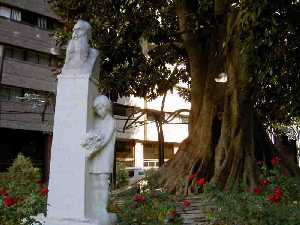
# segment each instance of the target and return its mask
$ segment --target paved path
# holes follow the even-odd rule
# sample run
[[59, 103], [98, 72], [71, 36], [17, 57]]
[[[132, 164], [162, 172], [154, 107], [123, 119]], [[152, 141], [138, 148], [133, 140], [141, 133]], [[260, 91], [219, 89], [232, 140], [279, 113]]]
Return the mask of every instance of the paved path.
[[201, 197], [202, 196], [197, 195], [195, 196], [190, 196], [186, 199], [190, 201], [190, 203], [191, 203], [189, 207], [185, 208], [182, 207], [182, 204], [178, 205], [177, 209], [176, 210], [179, 215], [183, 218], [183, 225], [204, 225], [208, 224], [207, 214], [204, 209], [208, 209], [213, 207], [213, 205], [203, 201]]

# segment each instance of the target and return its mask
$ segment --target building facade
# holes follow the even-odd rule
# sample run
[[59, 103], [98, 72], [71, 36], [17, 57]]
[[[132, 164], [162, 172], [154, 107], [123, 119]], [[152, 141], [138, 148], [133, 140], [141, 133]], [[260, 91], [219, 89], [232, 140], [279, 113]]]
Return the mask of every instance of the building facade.
[[[123, 163], [128, 167], [133, 167], [141, 169], [157, 168], [159, 164], [158, 131], [153, 115], [156, 113], [161, 114], [162, 96], [152, 101], [145, 101], [144, 99], [132, 97], [123, 97], [118, 100], [116, 104], [114, 104], [114, 115], [117, 121], [118, 137], [116, 148], [116, 160]], [[190, 103], [181, 98], [175, 88], [174, 91], [167, 94], [162, 115], [163, 119], [174, 118], [163, 124], [164, 144], [164, 161], [171, 159], [178, 149], [179, 145], [188, 135], [188, 111], [190, 108]], [[175, 117], [174, 113], [179, 110], [186, 110]], [[133, 124], [128, 129], [124, 129], [129, 124]], [[138, 112], [143, 112], [142, 114]], [[134, 116], [129, 116], [134, 114]]]
[[0, 111], [0, 147], [1, 151], [0, 168], [2, 170], [6, 168], [16, 156], [20, 152], [31, 157], [34, 161], [36, 165], [40, 166], [46, 175], [48, 169], [47, 160], [49, 158], [51, 142], [56, 84], [56, 76], [51, 72], [60, 60], [57, 56], [54, 39], [51, 36], [51, 32], [59, 22], [57, 17], [48, 9], [47, 1], [37, 0], [0, 0]]

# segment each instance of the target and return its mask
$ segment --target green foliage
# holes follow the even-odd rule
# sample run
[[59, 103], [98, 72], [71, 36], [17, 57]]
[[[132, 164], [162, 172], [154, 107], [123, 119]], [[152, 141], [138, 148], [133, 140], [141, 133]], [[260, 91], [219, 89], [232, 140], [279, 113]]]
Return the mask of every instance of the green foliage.
[[300, 106], [297, 92], [299, 92], [300, 76], [299, 58], [300, 52], [299, 46], [300, 34], [300, 23], [294, 18], [299, 17], [300, 4], [293, 0], [286, 1], [282, 0], [276, 1], [258, 0], [256, 1], [245, 1], [243, 5], [236, 4], [232, 9], [232, 13], [240, 13], [240, 21], [241, 31], [240, 35], [243, 54], [247, 55], [248, 64], [247, 66], [250, 74], [249, 81], [252, 84], [251, 97], [255, 107], [261, 118], [268, 122], [277, 122], [286, 123], [290, 122], [291, 118], [299, 116], [300, 110]]
[[143, 194], [131, 196], [125, 199], [125, 203], [122, 207], [118, 213], [119, 220], [118, 223], [120, 225], [139, 225], [143, 224], [148, 225], [179, 224], [181, 224], [181, 220], [176, 214], [174, 199], [167, 194], [159, 191], [144, 192]]
[[46, 207], [46, 197], [48, 189], [39, 184], [40, 178], [39, 170], [33, 167], [33, 166], [29, 159], [25, 157], [21, 154], [19, 154], [12, 165], [7, 172], [0, 174], [0, 192], [1, 190], [0, 199], [0, 225], [14, 225], [18, 224], [23, 225], [31, 225], [36, 221], [31, 217], [41, 213], [45, 213]]
[[231, 225], [235, 224], [244, 225], [295, 225], [299, 224], [300, 218], [300, 182], [298, 178], [287, 177], [277, 163], [279, 162], [278, 158], [274, 158], [273, 162], [275, 166], [273, 170], [267, 170], [265, 166], [261, 166], [262, 174], [259, 186], [250, 191], [245, 191], [245, 187], [242, 185], [236, 187], [229, 191], [222, 191], [212, 185], [207, 185], [205, 192], [209, 197], [214, 199], [216, 203], [216, 208], [211, 209], [210, 216], [211, 224], [216, 225]]
[[[173, 88], [180, 81], [187, 83], [192, 82], [190, 78], [190, 61], [194, 56], [188, 56], [181, 34], [193, 35], [192, 40], [194, 46], [204, 51], [204, 57], [208, 57], [207, 65], [217, 57], [225, 58], [231, 55], [232, 46], [238, 46], [241, 56], [247, 59], [243, 67], [247, 68], [248, 76], [247, 97], [252, 99], [251, 103], [258, 113], [261, 119], [269, 123], [275, 122], [288, 123], [291, 117], [297, 117], [300, 113], [300, 102], [297, 97], [300, 89], [299, 54], [300, 26], [298, 18], [300, 14], [300, 3], [295, 0], [284, 0], [272, 1], [268, 0], [226, 1], [214, 0], [152, 1], [132, 0], [128, 1], [120, 0], [104, 0], [100, 1], [90, 0], [50, 0], [53, 10], [62, 18], [64, 26], [63, 30], [57, 30], [55, 34], [59, 42], [65, 44], [69, 37], [74, 22], [79, 18], [88, 20], [93, 28], [93, 38], [92, 45], [100, 50], [101, 73], [102, 89], [111, 97], [132, 95], [150, 98], [154, 98]], [[184, 7], [186, 11], [186, 30], [180, 32], [178, 22], [178, 15]], [[190, 94], [188, 90], [181, 90], [181, 95], [189, 99]], [[219, 68], [226, 71], [226, 59], [224, 62], [218, 63]], [[142, 39], [146, 40], [144, 50], [140, 44]], [[167, 68], [170, 64], [175, 66], [174, 71]], [[144, 55], [146, 50], [148, 56]]]
[[144, 181], [142, 186], [142, 190], [147, 192], [154, 191], [158, 190], [159, 188], [159, 183], [157, 177], [157, 169], [154, 169], [152, 168], [145, 171], [145, 178], [142, 180]]
[[[80, 18], [88, 20], [91, 24], [93, 28], [93, 38], [92, 45], [96, 48], [100, 50], [101, 78], [103, 85], [102, 87], [106, 93], [109, 93], [111, 97], [120, 95], [125, 96], [132, 94], [137, 96], [153, 98], [164, 93], [169, 90], [180, 80], [187, 80], [187, 75], [185, 69], [177, 67], [172, 71], [165, 64], [172, 64], [184, 61], [182, 55], [182, 50], [172, 43], [178, 39], [176, 33], [177, 29], [176, 18], [174, 12], [174, 5], [172, 1], [168, 2], [164, 1], [113, 1], [107, 0], [97, 1], [83, 0], [79, 1], [67, 0], [51, 0], [50, 2], [54, 11], [64, 20], [64, 29], [59, 30], [55, 33], [57, 40], [64, 45], [70, 34], [72, 28], [76, 19]], [[156, 47], [148, 52], [151, 58], [147, 58], [143, 52], [140, 43], [142, 37], [150, 43], [155, 43]]]
[[129, 192], [124, 195], [120, 196], [124, 204], [118, 207], [114, 203], [114, 201], [111, 202], [110, 210], [118, 214], [118, 225], [139, 225], [143, 224], [148, 225], [181, 224], [181, 219], [176, 212], [176, 206], [177, 198], [164, 192], [160, 190], [157, 181], [157, 170], [151, 169], [145, 173], [145, 177], [141, 183], [141, 188], [133, 189]]
[[120, 188], [125, 186], [128, 185], [129, 177], [128, 173], [124, 164], [125, 163], [120, 162], [117, 162], [116, 169], [116, 182], [117, 188]]

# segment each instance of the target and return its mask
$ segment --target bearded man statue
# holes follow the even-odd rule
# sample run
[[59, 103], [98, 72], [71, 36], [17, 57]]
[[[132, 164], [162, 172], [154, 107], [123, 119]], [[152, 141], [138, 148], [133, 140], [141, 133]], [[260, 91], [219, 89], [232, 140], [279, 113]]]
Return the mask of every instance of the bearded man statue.
[[90, 48], [89, 43], [91, 39], [91, 27], [89, 23], [83, 20], [78, 20], [73, 29], [72, 39], [69, 41], [68, 46], [66, 51], [66, 55], [64, 67], [62, 69], [62, 74], [72, 74], [77, 73], [75, 74], [83, 75], [87, 74], [88, 75], [92, 74], [94, 69], [93, 66], [97, 64], [95, 62], [99, 53], [97, 49]]

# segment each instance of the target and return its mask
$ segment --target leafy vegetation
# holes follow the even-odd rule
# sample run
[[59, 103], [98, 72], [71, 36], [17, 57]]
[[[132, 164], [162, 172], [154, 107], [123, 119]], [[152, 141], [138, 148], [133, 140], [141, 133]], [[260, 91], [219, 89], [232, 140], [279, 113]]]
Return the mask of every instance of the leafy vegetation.
[[222, 191], [212, 185], [206, 186], [205, 194], [216, 202], [216, 208], [210, 209], [210, 216], [211, 224], [218, 225], [233, 225], [237, 224], [242, 225], [295, 225], [299, 224], [300, 218], [300, 180], [288, 176], [280, 165], [280, 159], [275, 157], [272, 161], [275, 167], [271, 170], [267, 170], [267, 168], [259, 162], [263, 174], [260, 178], [260, 184], [251, 190], [245, 192], [245, 188], [240, 185], [229, 191]]
[[[93, 31], [92, 45], [100, 50], [101, 71], [99, 75], [103, 85], [101, 89], [114, 100], [117, 96], [132, 95], [150, 99], [164, 94], [180, 81], [188, 84], [190, 90], [181, 90], [182, 94], [191, 100], [192, 108], [190, 116], [190, 135], [181, 146], [174, 159], [163, 167], [161, 181], [170, 192], [185, 192], [189, 185], [181, 190], [181, 178], [196, 173], [207, 181], [212, 181], [224, 187], [228, 186], [229, 177], [253, 187], [257, 184], [259, 169], [254, 161], [263, 160], [270, 166], [272, 157], [276, 154], [281, 154], [282, 159], [290, 173], [299, 176], [300, 172], [295, 163], [284, 156], [284, 152], [278, 152], [270, 142], [265, 130], [266, 126], [274, 123], [289, 124], [293, 118], [298, 118], [300, 114], [298, 95], [300, 89], [299, 44], [300, 37], [299, 26], [300, 4], [298, 0], [280, 0], [276, 1], [266, 0], [175, 0], [157, 1], [129, 0], [100, 1], [82, 0], [78, 1], [68, 0], [50, 0], [53, 9], [63, 20], [64, 29], [56, 32], [57, 40], [64, 45], [70, 36], [71, 28], [79, 17], [92, 23]], [[228, 82], [220, 83], [215, 81], [221, 74], [225, 74]]]
[[127, 171], [125, 166], [124, 163], [120, 162], [117, 162], [116, 167], [116, 182], [117, 188], [120, 188], [125, 186], [128, 185], [129, 179], [128, 171]]
[[0, 174], [0, 225], [14, 225], [18, 224], [23, 225], [31, 225], [35, 222], [38, 222], [32, 217], [40, 213], [45, 213], [46, 209], [46, 200], [48, 189], [40, 183], [40, 176], [38, 168], [34, 168], [30, 160], [21, 154], [19, 154], [12, 165], [7, 172]]
[[140, 188], [135, 188], [125, 194], [121, 195], [116, 199], [120, 199], [124, 204], [117, 206], [114, 201], [111, 202], [110, 207], [110, 211], [117, 213], [118, 217], [118, 225], [134, 225], [149, 224], [153, 225], [174, 224], [182, 224], [182, 221], [176, 211], [176, 205], [178, 198], [174, 196], [168, 194], [162, 191], [159, 187], [157, 177], [157, 171], [153, 170], [147, 171], [144, 179], [139, 183]]

